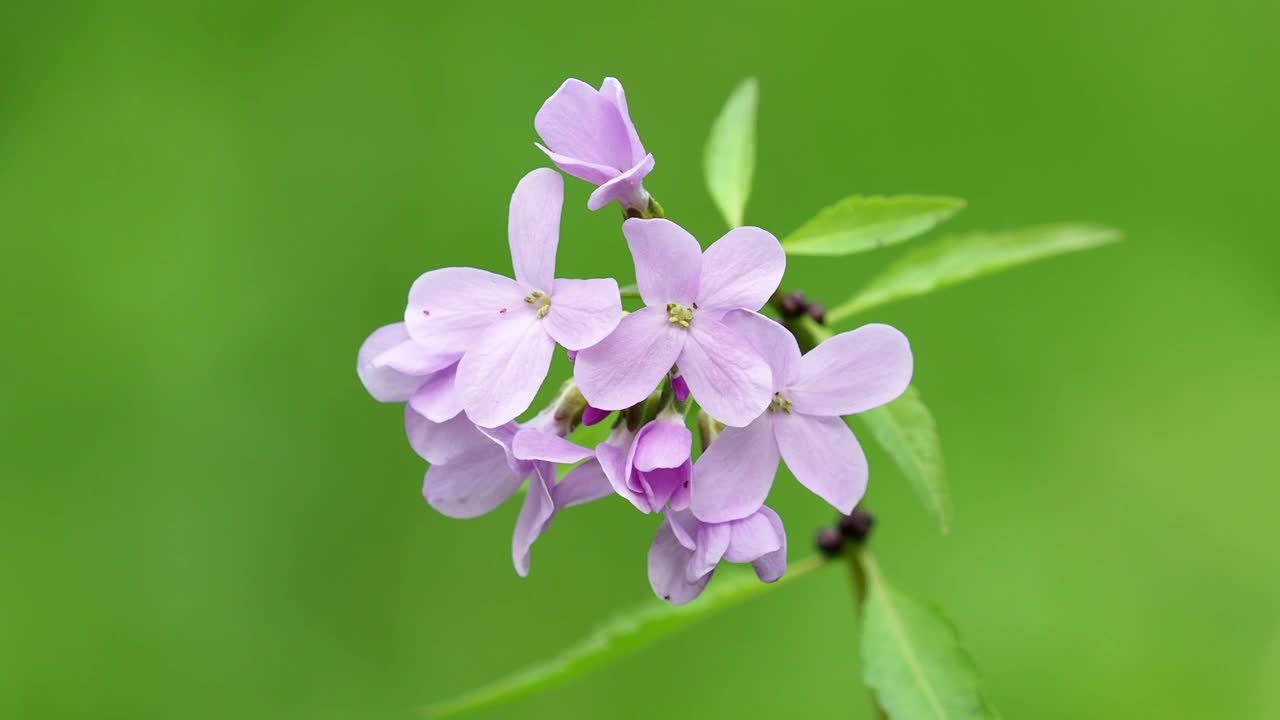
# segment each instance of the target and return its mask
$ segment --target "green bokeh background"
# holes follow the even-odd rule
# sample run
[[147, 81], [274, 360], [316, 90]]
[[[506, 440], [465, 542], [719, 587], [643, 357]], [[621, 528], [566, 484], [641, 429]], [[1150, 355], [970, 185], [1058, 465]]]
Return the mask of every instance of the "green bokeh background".
[[[944, 606], [962, 630], [994, 701], [1009, 718], [1278, 717], [1280, 660], [1277, 411], [1280, 394], [1280, 240], [1276, 4], [1257, 2], [862, 3], [791, 6], [354, 3], [8, 3], [0, 8], [0, 294], [5, 362], [0, 463], [0, 716], [18, 718], [392, 718], [548, 655], [620, 607], [651, 601], [643, 559], [656, 522], [617, 500], [565, 513], [535, 548], [531, 578], [516, 578], [508, 556], [516, 504], [464, 523], [434, 514], [419, 497], [423, 463], [404, 445], [398, 408], [371, 402], [354, 376], [355, 349], [371, 329], [399, 317], [409, 283], [426, 268], [460, 264], [508, 271], [505, 206], [518, 177], [546, 161], [534, 147], [533, 113], [564, 77], [621, 77], [644, 142], [658, 160], [647, 186], [705, 244], [724, 231], [701, 181], [701, 149], [712, 117], [740, 77], [761, 78], [758, 172], [747, 220], [784, 236], [822, 206], [850, 193], [953, 193], [971, 202], [949, 229], [1006, 228], [1059, 220], [1097, 220], [1125, 230], [1126, 243], [1032, 266], [867, 314], [904, 330], [914, 342], [917, 381], [940, 425], [958, 510], [952, 536], [941, 538], [885, 455], [869, 451], [881, 565], [903, 586]], [[482, 718], [866, 717], [847, 582], [836, 568], [757, 599], [571, 685], [482, 714]], [[559, 264], [563, 277], [631, 274], [615, 210], [587, 213], [585, 184], [569, 181]], [[837, 260], [793, 259], [784, 284], [837, 302], [901, 249]], [[770, 501], [788, 521], [796, 561], [830, 511], [788, 479]]]

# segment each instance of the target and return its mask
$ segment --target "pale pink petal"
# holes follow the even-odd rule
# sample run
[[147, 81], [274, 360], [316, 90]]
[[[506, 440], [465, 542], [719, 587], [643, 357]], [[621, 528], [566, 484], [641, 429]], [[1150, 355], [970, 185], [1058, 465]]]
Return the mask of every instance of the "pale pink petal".
[[778, 515], [771, 509], [763, 506], [759, 512], [766, 517], [780, 541], [778, 549], [755, 560], [752, 564], [759, 579], [767, 583], [775, 582], [784, 575], [787, 563], [787, 546], [785, 529]]
[[691, 510], [703, 522], [724, 522], [748, 516], [759, 509], [767, 497], [777, 471], [779, 455], [771, 426], [771, 415], [765, 415], [743, 428], [726, 428], [710, 445], [695, 464], [692, 485]]
[[536, 470], [530, 477], [526, 494], [513, 534], [512, 555], [514, 566], [519, 576], [526, 577], [529, 571], [531, 546], [546, 528], [552, 518], [555, 508], [551, 495], [551, 486], [555, 473], [554, 467], [548, 463], [538, 463]]
[[597, 344], [615, 329], [623, 316], [619, 290], [616, 280], [611, 279], [555, 279], [549, 311], [543, 321], [546, 332], [559, 344], [573, 352]]
[[680, 466], [673, 468], [658, 468], [646, 472], [636, 471], [632, 475], [640, 484], [648, 503], [648, 508], [641, 508], [646, 512], [661, 512], [668, 503], [672, 503], [672, 509], [680, 510], [687, 506], [687, 489], [690, 483], [692, 463], [686, 459]]
[[669, 302], [691, 306], [698, 294], [702, 259], [701, 249], [696, 239], [681, 227], [668, 220], [632, 218], [624, 221], [622, 228], [633, 258], [638, 289], [645, 303], [663, 310]]
[[423, 382], [422, 376], [436, 369], [439, 361], [447, 360], [447, 356], [430, 352], [410, 339], [404, 323], [393, 323], [375, 330], [362, 344], [358, 352], [357, 371], [359, 378], [372, 397], [381, 402], [405, 402]]
[[457, 518], [472, 518], [491, 511], [514, 493], [524, 479], [512, 470], [501, 447], [492, 442], [481, 445], [477, 445], [443, 463], [430, 465], [424, 480], [423, 495], [431, 506], [446, 516]]
[[633, 490], [628, 483], [627, 459], [629, 446], [619, 446], [607, 441], [597, 446], [596, 451], [597, 460], [615, 492], [627, 500], [640, 511], [646, 513], [650, 512], [650, 503], [643, 493]]
[[591, 502], [614, 494], [614, 488], [597, 460], [590, 460], [569, 471], [555, 486], [552, 491], [554, 505], [558, 509]]
[[430, 271], [419, 277], [411, 287], [405, 317], [408, 333], [417, 342], [435, 351], [446, 352], [465, 352], [488, 326], [504, 315], [504, 310], [533, 312], [522, 299], [527, 293], [515, 280], [479, 269], [451, 267]]
[[693, 552], [680, 543], [671, 527], [670, 521], [664, 520], [657, 532], [648, 554], [648, 576], [652, 588], [658, 597], [674, 605], [683, 605], [697, 597], [703, 590], [712, 577], [711, 572], [693, 582], [686, 580], [686, 571]]
[[603, 95], [612, 101], [618, 109], [626, 130], [631, 150], [631, 160], [635, 162], [644, 157], [646, 153], [629, 114], [628, 106], [622, 86], [616, 78], [606, 77], [603, 82], [600, 90]]
[[715, 318], [696, 315], [689, 331], [689, 337], [677, 360], [681, 374], [698, 404], [713, 417], [726, 425], [738, 427], [745, 426], [766, 410], [773, 397], [772, 373], [768, 365], [747, 341]]
[[695, 539], [700, 522], [689, 510], [679, 511], [667, 510], [665, 514], [678, 541], [686, 548], [692, 551], [697, 547]]
[[512, 195], [509, 211], [508, 234], [515, 278], [529, 288], [548, 293], [552, 292], [563, 199], [563, 177], [552, 169], [540, 168], [532, 171], [521, 179]]
[[443, 422], [460, 414], [463, 407], [461, 394], [456, 387], [457, 364], [438, 371], [422, 379], [422, 384], [409, 400], [408, 404], [432, 422]]
[[747, 517], [726, 524], [731, 532], [724, 559], [733, 563], [745, 563], [752, 562], [780, 548], [782, 541], [763, 509]]
[[511, 445], [514, 456], [521, 460], [536, 460], [568, 464], [575, 463], [593, 456], [593, 450], [580, 446], [553, 433], [533, 428], [522, 428], [514, 436]]
[[585, 161], [555, 152], [540, 143], [535, 143], [536, 147], [546, 154], [553, 163], [564, 172], [572, 176], [596, 185], [601, 185], [621, 174], [621, 169]]
[[543, 104], [535, 117], [535, 128], [539, 136], [553, 151], [582, 161], [613, 167], [621, 170], [631, 166], [631, 146], [627, 130], [617, 106], [601, 92], [579, 80], [569, 79]]
[[446, 463], [469, 452], [488, 449], [492, 442], [480, 433], [470, 421], [460, 415], [443, 422], [434, 422], [415, 411], [411, 405], [407, 405], [405, 415], [405, 430], [411, 448], [421, 457], [429, 462], [439, 464]]
[[791, 382], [799, 369], [801, 355], [796, 339], [792, 333], [780, 324], [758, 313], [746, 310], [733, 310], [721, 317], [721, 321], [751, 345], [770, 367], [773, 378], [773, 390], [779, 390]]
[[817, 415], [848, 415], [862, 412], [892, 401], [904, 392], [910, 381], [913, 370], [913, 358], [908, 340], [901, 332], [887, 325], [871, 324], [830, 338], [806, 354], [801, 361], [798, 375], [785, 392], [798, 412]]
[[784, 461], [799, 482], [844, 514], [849, 514], [865, 494], [868, 473], [865, 455], [853, 434], [842, 418], [812, 416], [795, 413], [789, 415], [777, 414], [773, 426], [778, 448]]
[[708, 248], [704, 254], [697, 300], [701, 308], [709, 309], [725, 309], [742, 308], [754, 311], [760, 309], [777, 289], [785, 270], [786, 256], [780, 244], [772, 234], [757, 227], [740, 227], [730, 231]]
[[615, 200], [625, 207], [643, 210], [648, 203], [648, 195], [642, 191], [643, 180], [653, 169], [655, 165], [654, 157], [650, 154], [643, 157], [635, 165], [599, 186], [589, 197], [587, 206], [590, 211], [599, 210]]
[[531, 314], [510, 314], [489, 327], [459, 364], [457, 382], [468, 418], [482, 427], [494, 427], [512, 420], [529, 407], [547, 374], [555, 345], [535, 316]]
[[628, 464], [645, 473], [660, 468], [677, 468], [689, 460], [692, 446], [692, 433], [679, 419], [658, 418], [641, 428], [632, 447], [632, 454]]
[[686, 569], [686, 580], [691, 582], [712, 572], [724, 555], [730, 543], [731, 531], [729, 523], [717, 524], [702, 523], [698, 526], [695, 538], [695, 549]]
[[592, 406], [605, 410], [619, 410], [629, 407], [646, 398], [656, 387], [675, 362], [688, 334], [683, 328], [669, 322], [667, 311], [662, 307], [647, 307], [623, 317], [615, 330], [600, 343], [580, 351], [574, 366], [574, 375], [583, 395]]

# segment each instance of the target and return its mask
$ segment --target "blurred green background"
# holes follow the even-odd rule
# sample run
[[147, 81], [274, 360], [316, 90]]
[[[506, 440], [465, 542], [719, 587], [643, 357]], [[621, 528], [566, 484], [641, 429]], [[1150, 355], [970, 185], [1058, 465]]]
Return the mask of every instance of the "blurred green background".
[[[427, 268], [461, 264], [508, 271], [505, 206], [518, 177], [546, 161], [534, 147], [533, 113], [565, 77], [620, 77], [656, 168], [646, 185], [705, 244], [723, 231], [701, 179], [701, 146], [718, 107], [742, 76], [761, 78], [758, 173], [747, 220], [782, 235], [848, 193], [951, 193], [971, 201], [950, 231], [1089, 219], [1123, 228], [1128, 240], [871, 312], [912, 338], [919, 385], [941, 426], [958, 511], [952, 536], [941, 538], [885, 455], [870, 450], [881, 565], [902, 586], [947, 608], [979, 663], [991, 698], [1009, 718], [1276, 717], [1280, 703], [1277, 410], [1280, 399], [1280, 213], [1276, 213], [1278, 5], [1258, 2], [1008, 2], [903, 2], [783, 6], [359, 3], [4, 3], [0, 14], [0, 224], [5, 363], [0, 463], [0, 716], [18, 718], [393, 718], [517, 668], [571, 642], [618, 608], [652, 600], [643, 559], [656, 523], [617, 499], [564, 513], [535, 548], [531, 578], [517, 578], [508, 557], [516, 504], [465, 523], [438, 516], [419, 497], [423, 466], [402, 440], [400, 409], [370, 401], [354, 375], [356, 348], [371, 329], [399, 318], [409, 283]], [[751, 602], [574, 684], [482, 714], [482, 718], [866, 717], [847, 581], [837, 568]], [[569, 180], [559, 265], [563, 277], [631, 276], [615, 209], [588, 214], [585, 184]], [[793, 259], [784, 286], [838, 302], [902, 248], [839, 260]], [[788, 522], [795, 561], [832, 512], [789, 480], [770, 501]]]

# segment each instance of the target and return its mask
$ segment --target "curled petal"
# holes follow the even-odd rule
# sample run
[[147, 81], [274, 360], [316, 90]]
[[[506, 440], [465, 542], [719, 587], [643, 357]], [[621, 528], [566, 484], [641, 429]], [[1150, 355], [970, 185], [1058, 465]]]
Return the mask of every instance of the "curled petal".
[[555, 152], [586, 162], [611, 167], [620, 171], [632, 165], [630, 138], [618, 108], [610, 98], [580, 80], [569, 79], [543, 104], [535, 117], [535, 129], [544, 142]]
[[550, 432], [531, 428], [522, 428], [514, 436], [511, 445], [514, 456], [521, 460], [534, 460], [568, 464], [578, 462], [592, 456], [594, 452]]
[[640, 511], [646, 513], [650, 512], [650, 502], [643, 492], [632, 489], [628, 482], [628, 470], [626, 461], [628, 456], [628, 447], [618, 447], [609, 441], [596, 446], [596, 457], [602, 469], [615, 492], [630, 502]]
[[571, 279], [559, 279], [555, 280], [549, 311], [543, 322], [546, 332], [559, 344], [573, 352], [597, 344], [606, 337], [616, 328], [622, 317], [622, 309], [619, 289], [615, 280], [610, 278], [581, 280]]
[[557, 510], [594, 501], [614, 494], [614, 488], [605, 474], [601, 465], [597, 460], [591, 460], [580, 465], [569, 472], [555, 485], [552, 491], [553, 502]]
[[733, 310], [721, 317], [721, 322], [749, 343], [770, 367], [773, 379], [773, 390], [780, 390], [794, 379], [799, 370], [801, 355], [795, 336], [780, 324], [756, 312], [745, 310]]
[[658, 597], [674, 605], [683, 605], [697, 597], [704, 589], [712, 576], [710, 572], [693, 582], [687, 581], [686, 572], [693, 552], [680, 542], [673, 531], [669, 520], [664, 520], [657, 532], [648, 554], [648, 575], [651, 587]]
[[867, 482], [867, 465], [865, 455], [853, 434], [841, 417], [821, 417], [795, 413], [776, 416], [773, 425], [777, 446], [788, 467], [799, 482], [845, 515], [850, 513], [865, 493]]
[[727, 309], [742, 308], [754, 311], [759, 310], [776, 290], [782, 278], [786, 263], [785, 253], [776, 238], [768, 232], [756, 227], [740, 227], [730, 231], [706, 250], [703, 256], [698, 304], [707, 309]]
[[863, 412], [896, 399], [908, 387], [913, 371], [913, 358], [908, 340], [902, 333], [888, 325], [869, 324], [826, 340], [802, 358], [797, 376], [787, 391], [797, 411], [815, 415], [847, 415]]
[[646, 472], [661, 468], [677, 468], [689, 461], [692, 447], [692, 435], [689, 429], [679, 420], [655, 419], [640, 429], [633, 444], [628, 464], [636, 469]]
[[646, 155], [645, 151], [630, 116], [625, 94], [621, 84], [617, 79], [606, 76], [599, 91], [617, 107], [626, 131], [631, 151], [631, 158], [634, 163]]
[[462, 410], [462, 398], [456, 387], [457, 364], [433, 373], [422, 379], [422, 384], [409, 400], [408, 404], [432, 422], [443, 422], [457, 416]]
[[644, 399], [654, 390], [678, 357], [687, 335], [684, 329], [669, 322], [665, 308], [646, 307], [623, 318], [613, 332], [599, 343], [579, 351], [574, 367], [574, 374], [580, 390], [591, 405], [604, 410], [618, 410], [629, 407]]
[[555, 152], [540, 143], [535, 143], [536, 147], [547, 155], [550, 160], [565, 173], [595, 185], [602, 185], [621, 174], [619, 169], [595, 163], [585, 161]]
[[411, 448], [422, 458], [433, 464], [443, 464], [467, 453], [485, 449], [492, 444], [469, 420], [460, 415], [442, 422], [434, 422], [417, 412], [411, 405], [407, 405], [405, 415], [405, 430]]
[[444, 463], [431, 465], [425, 476], [423, 494], [429, 504], [444, 515], [456, 518], [472, 518], [491, 511], [514, 493], [522, 483], [523, 477], [512, 470], [501, 447], [489, 441], [486, 445], [478, 445]]
[[686, 569], [686, 580], [692, 582], [699, 578], [710, 574], [716, 567], [727, 551], [731, 537], [731, 529], [729, 523], [712, 524], [704, 523], [699, 525], [695, 537], [695, 550]]
[[481, 427], [493, 427], [510, 421], [528, 408], [547, 374], [554, 349], [554, 341], [547, 335], [535, 313], [524, 312], [508, 314], [488, 328], [459, 364], [457, 381], [468, 417]]
[[739, 427], [747, 425], [762, 414], [770, 404], [773, 393], [772, 373], [769, 367], [749, 343], [718, 320], [705, 316], [695, 316], [686, 342], [678, 359], [680, 372], [695, 399], [712, 417], [729, 426]]
[[787, 563], [787, 546], [785, 529], [779, 516], [771, 509], [763, 506], [760, 513], [766, 517], [773, 528], [779, 540], [779, 549], [758, 558], [752, 563], [755, 571], [760, 580], [767, 583], [775, 582], [784, 575]]
[[726, 428], [710, 445], [695, 464], [691, 498], [691, 510], [703, 522], [725, 522], [745, 517], [757, 511], [763, 504], [767, 497], [777, 470], [779, 455], [772, 429], [772, 416], [766, 414], [744, 428]]
[[552, 291], [563, 200], [563, 177], [552, 169], [540, 168], [530, 172], [521, 179], [512, 195], [509, 211], [508, 234], [515, 278], [529, 288], [548, 292]]
[[538, 463], [534, 473], [530, 476], [528, 488], [517, 522], [513, 536], [512, 551], [513, 562], [518, 575], [526, 577], [529, 571], [531, 546], [550, 523], [555, 509], [551, 494], [551, 486], [555, 473], [554, 466], [548, 463]]
[[406, 402], [424, 381], [422, 376], [449, 365], [450, 354], [432, 352], [410, 339], [404, 323], [393, 323], [377, 329], [364, 342], [358, 351], [357, 373], [369, 394], [381, 402]]
[[662, 309], [670, 302], [690, 306], [697, 299], [702, 261], [702, 252], [697, 240], [680, 226], [668, 220], [632, 218], [624, 221], [622, 228], [633, 258], [638, 289], [645, 304]]
[[654, 157], [650, 154], [643, 157], [632, 167], [599, 186], [588, 198], [588, 210], [597, 211], [616, 199], [625, 207], [643, 209], [648, 202], [648, 195], [642, 191], [642, 181], [653, 169], [655, 165]]
[[752, 562], [779, 549], [783, 542], [763, 509], [745, 518], [727, 523], [731, 535], [723, 559], [733, 563], [743, 563]]
[[446, 352], [465, 352], [490, 325], [505, 314], [504, 309], [514, 311], [525, 305], [522, 300], [526, 293], [515, 280], [479, 269], [451, 267], [430, 271], [419, 277], [410, 289], [405, 321], [409, 335], [419, 343], [435, 351]]

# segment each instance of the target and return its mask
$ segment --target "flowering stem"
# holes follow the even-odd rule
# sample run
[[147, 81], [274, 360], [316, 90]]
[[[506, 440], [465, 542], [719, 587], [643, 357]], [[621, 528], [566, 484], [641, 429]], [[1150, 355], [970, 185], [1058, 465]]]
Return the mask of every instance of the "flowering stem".
[[[855, 613], [860, 619], [865, 616], [864, 610], [868, 593], [868, 575], [879, 576], [878, 565], [870, 551], [864, 544], [850, 544], [844, 553], [852, 584], [855, 603]], [[889, 716], [873, 694], [872, 701], [875, 717], [881, 720], [889, 720]]]

